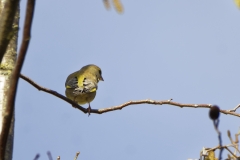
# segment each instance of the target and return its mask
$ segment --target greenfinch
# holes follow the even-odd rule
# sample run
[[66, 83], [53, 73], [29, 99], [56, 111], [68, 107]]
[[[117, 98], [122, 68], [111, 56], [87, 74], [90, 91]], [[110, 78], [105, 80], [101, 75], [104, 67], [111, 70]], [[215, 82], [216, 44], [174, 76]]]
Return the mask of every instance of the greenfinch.
[[88, 103], [89, 105], [88, 110], [89, 116], [90, 114], [91, 109], [90, 102], [95, 98], [97, 89], [98, 87], [98, 82], [100, 81], [104, 81], [103, 76], [102, 78], [102, 73], [101, 69], [98, 66], [91, 64], [83, 67], [79, 70], [69, 75], [66, 80], [65, 85], [66, 88], [65, 93], [68, 98], [76, 102], [81, 105]]

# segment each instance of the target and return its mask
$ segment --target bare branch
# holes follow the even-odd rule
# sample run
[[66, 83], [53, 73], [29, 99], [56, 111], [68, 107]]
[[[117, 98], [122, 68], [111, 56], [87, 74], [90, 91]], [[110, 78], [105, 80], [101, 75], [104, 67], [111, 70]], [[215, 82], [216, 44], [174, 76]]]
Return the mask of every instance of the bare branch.
[[47, 152], [47, 153], [49, 160], [53, 160], [52, 156], [50, 151]]
[[[239, 151], [237, 143], [239, 143], [237, 141], [233, 141], [232, 136], [231, 138], [231, 133], [228, 129], [227, 133], [230, 140], [233, 145], [233, 146], [236, 150], [237, 151], [240, 153], [240, 151]], [[236, 140], [238, 140], [238, 136], [236, 136]], [[237, 135], [237, 134], [236, 133], [236, 135]]]
[[235, 143], [239, 143], [238, 137], [240, 134], [235, 134]]
[[0, 37], [0, 62], [2, 62], [2, 59], [4, 55], [10, 40], [11, 40], [11, 36], [15, 34], [12, 33], [14, 32], [13, 25], [15, 13], [17, 9], [19, 2], [19, 0], [2, 0], [4, 1], [0, 1]]
[[218, 119], [214, 119], [216, 120], [213, 120], [214, 127], [217, 133], [218, 133], [219, 147], [220, 147], [219, 158], [217, 159], [221, 160], [223, 148], [222, 146], [222, 142], [221, 133], [218, 129], [218, 125], [220, 120]]
[[78, 156], [80, 153], [81, 152], [77, 152], [75, 157], [74, 160], [77, 160]]
[[[210, 108], [214, 105], [208, 104], [186, 104], [174, 102], [173, 103], [172, 99], [168, 100], [158, 101], [147, 99], [148, 100], [130, 101], [118, 106], [115, 106], [107, 108], [99, 109], [91, 109], [91, 111], [90, 113], [100, 114], [116, 110], [120, 110], [127, 106], [139, 104], [148, 104], [161, 105], [166, 104], [176, 106], [183, 108], [183, 107], [196, 108]], [[83, 107], [78, 105], [77, 103], [58, 93], [57, 92], [41, 86], [34, 82], [34, 81], [27, 77], [22, 74], [20, 74], [20, 77], [32, 85], [39, 90], [42, 91], [46, 92], [55, 96], [71, 104], [73, 107], [78, 109], [85, 113], [85, 114], [88, 113], [87, 109]], [[220, 110], [221, 113], [226, 114], [234, 115], [235, 116], [240, 117], [240, 114], [234, 112], [230, 112], [226, 110]]]
[[237, 109], [240, 108], [240, 104], [238, 105], [233, 109], [231, 110], [227, 110], [230, 112], [236, 112]]
[[40, 154], [37, 154], [34, 159], [34, 160], [38, 160], [40, 156]]
[[[232, 140], [230, 131], [226, 132], [228, 133], [228, 137], [229, 137], [232, 144], [221, 146], [221, 144], [220, 144], [217, 146], [213, 148], [203, 148], [202, 152], [201, 150], [201, 155], [200, 155], [201, 157], [206, 155], [207, 153], [211, 151], [215, 151], [216, 149], [220, 149], [220, 153], [222, 149], [224, 149], [228, 150], [230, 154], [231, 154], [236, 158], [240, 158], [236, 156], [238, 155], [237, 154], [236, 152], [234, 154], [229, 148], [229, 147], [233, 147], [239, 154], [240, 152], [238, 148], [238, 144], [236, 143]], [[218, 129], [214, 128], [216, 129], [218, 133], [220, 133]], [[214, 123], [214, 127], [217, 127], [215, 126], [216, 124]], [[221, 143], [220, 141], [219, 143]]]
[[235, 158], [239, 158], [229, 149], [227, 149], [229, 148], [225, 146], [224, 148], [228, 150]]
[[[229, 151], [228, 147], [234, 147], [235, 149], [235, 145], [233, 144], [228, 144], [230, 145], [221, 146], [217, 146], [213, 148], [207, 149], [209, 148], [206, 148], [206, 152], [215, 151], [217, 149], [224, 149], [224, 148], [228, 150]], [[237, 155], [233, 154], [230, 150], [230, 153], [234, 155], [235, 156]]]
[[55, 91], [51, 90], [47, 88], [45, 88], [37, 84], [29, 78], [21, 74], [20, 73], [20, 77], [31, 84], [32, 85], [39, 90], [42, 91], [46, 92], [55, 96], [71, 104], [72, 104], [72, 106], [80, 110], [85, 113], [88, 113], [87, 109], [86, 109], [81, 106], [80, 106], [75, 102], [60, 94]]
[[2, 129], [2, 133], [0, 139], [0, 147], [1, 145], [0, 151], [0, 155], [1, 155], [0, 159], [2, 160], [4, 159], [6, 146], [8, 134], [9, 134], [9, 129], [10, 127], [13, 114], [14, 108], [15, 99], [18, 81], [20, 73], [25, 57], [28, 47], [30, 39], [30, 34], [32, 21], [33, 17], [35, 2], [35, 0], [28, 0], [27, 5], [25, 20], [22, 42], [17, 61], [16, 65], [11, 77], [10, 87], [8, 91], [7, 99], [6, 104], [6, 111], [3, 120], [2, 125], [3, 123]]

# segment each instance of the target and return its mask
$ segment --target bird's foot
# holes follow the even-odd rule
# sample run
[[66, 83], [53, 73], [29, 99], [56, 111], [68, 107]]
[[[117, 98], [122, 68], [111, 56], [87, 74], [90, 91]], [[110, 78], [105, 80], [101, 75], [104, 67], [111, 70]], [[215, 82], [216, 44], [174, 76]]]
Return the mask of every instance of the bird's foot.
[[88, 112], [88, 116], [90, 116], [91, 110], [91, 106], [89, 104], [89, 107], [87, 109]]

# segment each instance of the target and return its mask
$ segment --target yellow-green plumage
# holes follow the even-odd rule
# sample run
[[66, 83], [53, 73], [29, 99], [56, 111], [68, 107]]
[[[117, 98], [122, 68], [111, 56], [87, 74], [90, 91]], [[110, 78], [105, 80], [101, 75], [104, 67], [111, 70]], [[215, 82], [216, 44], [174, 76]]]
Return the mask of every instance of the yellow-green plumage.
[[81, 105], [88, 103], [90, 103], [94, 99], [96, 95], [96, 91], [92, 92], [79, 94], [78, 96], [74, 96], [73, 93], [74, 89], [73, 89], [69, 88], [71, 89], [66, 89], [65, 93], [68, 98], [76, 102]]
[[89, 103], [89, 109], [90, 107], [90, 102], [94, 99], [96, 95], [96, 91], [98, 87], [97, 85], [99, 81], [103, 81], [101, 70], [98, 66], [94, 65], [89, 65], [82, 67], [80, 70], [73, 73], [68, 76], [66, 81], [65, 84], [66, 89], [65, 92], [66, 96], [70, 99], [82, 105], [88, 103]]

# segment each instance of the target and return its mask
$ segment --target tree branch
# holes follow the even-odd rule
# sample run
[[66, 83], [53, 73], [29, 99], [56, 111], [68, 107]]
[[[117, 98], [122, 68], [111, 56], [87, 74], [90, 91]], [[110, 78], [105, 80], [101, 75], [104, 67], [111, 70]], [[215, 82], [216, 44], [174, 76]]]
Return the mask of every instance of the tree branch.
[[[168, 100], [158, 101], [147, 99], [148, 100], [130, 101], [125, 103], [118, 106], [108, 107], [110, 108], [96, 109], [91, 109], [91, 111], [90, 113], [100, 114], [116, 110], [120, 110], [127, 106], [139, 104], [148, 104], [161, 105], [166, 104], [176, 106], [183, 108], [183, 107], [196, 108], [210, 108], [214, 105], [208, 104], [186, 104], [174, 102], [173, 103], [172, 99]], [[85, 113], [88, 113], [87, 109], [79, 105], [75, 102], [60, 94], [55, 91], [43, 87], [39, 85], [29, 78], [25, 76], [22, 74], [20, 74], [20, 77], [32, 85], [39, 90], [42, 91], [46, 92], [55, 96], [71, 104], [72, 104], [73, 107], [78, 109]], [[240, 114], [233, 112], [225, 110], [220, 110], [221, 113], [226, 114], [233, 115], [239, 117], [240, 117]]]
[[218, 130], [218, 126], [220, 121], [219, 119], [214, 119], [216, 120], [213, 120], [214, 127], [217, 133], [218, 133], [219, 147], [220, 147], [219, 158], [217, 159], [221, 160], [222, 159], [221, 156], [222, 158], [222, 153], [223, 149], [222, 144], [221, 132]]
[[234, 109], [230, 110], [227, 111], [231, 112], [236, 112], [237, 109], [240, 108], [240, 104], [238, 104]]
[[80, 152], [77, 152], [75, 157], [74, 160], [77, 160], [78, 156], [79, 156]]
[[217, 149], [227, 149], [235, 158], [239, 158], [227, 147], [234, 147], [234, 148], [236, 147], [232, 144], [228, 144], [230, 145], [221, 146], [217, 146], [213, 148], [209, 148], [209, 149], [207, 148], [205, 149], [207, 154], [209, 152], [211, 151], [215, 151]]
[[47, 152], [48, 158], [49, 160], [53, 160], [52, 156], [50, 151]]
[[75, 102], [62, 95], [55, 91], [47, 88], [45, 88], [39, 85], [29, 78], [21, 74], [20, 73], [20, 77], [31, 84], [32, 85], [40, 91], [43, 91], [53, 95], [71, 104], [72, 104], [73, 107], [78, 109], [85, 113], [88, 113], [87, 109], [83, 108], [85, 107], [80, 106]]
[[227, 147], [223, 147], [226, 149], [236, 158], [239, 158]]
[[15, 68], [11, 76], [10, 88], [9, 89], [7, 94], [6, 109], [5, 115], [3, 117], [3, 124], [2, 131], [0, 139], [0, 160], [4, 160], [6, 146], [8, 134], [9, 134], [9, 129], [11, 124], [12, 116], [13, 116], [14, 106], [18, 81], [21, 70], [29, 44], [31, 34], [30, 34], [33, 16], [34, 12], [35, 0], [28, 0], [27, 5], [25, 20], [22, 42], [18, 57]]
[[34, 160], [38, 160], [40, 156], [40, 154], [37, 154], [34, 159]]
[[3, 0], [1, 1], [0, 2], [0, 62], [1, 62], [6, 50], [10, 40], [11, 40], [11, 36], [15, 34], [12, 33], [14, 32], [13, 25], [13, 24], [15, 13], [16, 12], [19, 1], [20, 0]]

